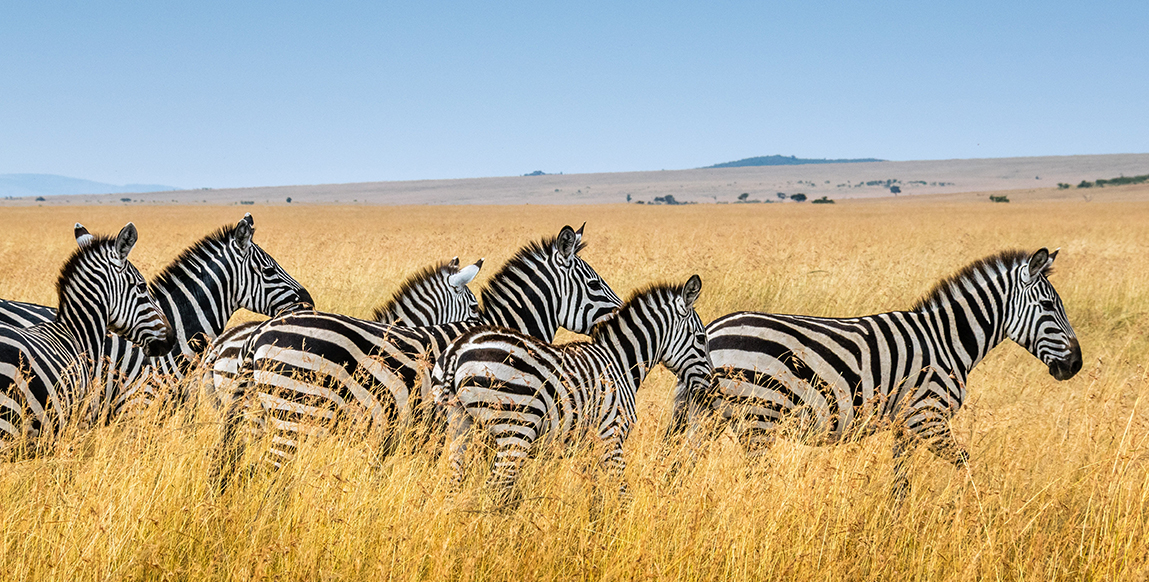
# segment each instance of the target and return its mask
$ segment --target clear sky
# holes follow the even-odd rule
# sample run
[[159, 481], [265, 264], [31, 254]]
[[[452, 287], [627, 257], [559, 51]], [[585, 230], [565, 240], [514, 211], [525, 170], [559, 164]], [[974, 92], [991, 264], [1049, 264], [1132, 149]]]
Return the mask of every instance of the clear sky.
[[575, 173], [692, 168], [752, 156], [778, 154], [822, 158], [874, 157], [897, 160], [1149, 152], [1149, 1], [1091, 2], [1053, 0], [698, 2], [412, 2], [404, 6], [381, 2], [72, 2], [0, 1], [0, 173], [52, 173], [113, 183], [155, 183], [186, 187], [222, 187], [516, 175], [534, 171]]

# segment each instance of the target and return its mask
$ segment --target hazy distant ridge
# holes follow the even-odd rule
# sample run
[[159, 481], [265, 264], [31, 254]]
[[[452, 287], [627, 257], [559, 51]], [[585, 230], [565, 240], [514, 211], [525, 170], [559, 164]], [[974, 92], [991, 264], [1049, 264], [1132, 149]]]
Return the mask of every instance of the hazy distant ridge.
[[95, 194], [140, 193], [179, 190], [179, 188], [164, 185], [144, 184], [115, 185], [88, 180], [48, 174], [0, 174], [0, 196], [7, 197]]
[[735, 161], [717, 164], [702, 169], [759, 166], [775, 166], [817, 164], [852, 163], [887, 161], [874, 158], [850, 159], [808, 159], [791, 156], [772, 155], [748, 158]]

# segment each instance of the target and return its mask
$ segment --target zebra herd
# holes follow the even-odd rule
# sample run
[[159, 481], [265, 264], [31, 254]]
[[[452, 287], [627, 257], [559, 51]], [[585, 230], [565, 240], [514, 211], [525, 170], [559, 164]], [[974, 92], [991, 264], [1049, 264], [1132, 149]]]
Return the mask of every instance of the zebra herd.
[[[895, 495], [906, 491], [906, 454], [919, 445], [960, 466], [969, 456], [950, 431], [950, 421], [966, 400], [966, 377], [994, 346], [1008, 337], [1028, 350], [1060, 381], [1073, 377], [1082, 367], [1081, 349], [1049, 276], [1057, 251], [1005, 252], [976, 261], [940, 283], [910, 310], [843, 319], [747, 312], [732, 313], [704, 326], [695, 309], [703, 285], [697, 274], [682, 284], [654, 284], [623, 301], [581, 256], [583, 228], [564, 227], [557, 235], [524, 245], [485, 285], [478, 300], [468, 287], [484, 260], [460, 268], [458, 258], [419, 271], [369, 320], [315, 310], [312, 296], [255, 242], [251, 214], [190, 246], [148, 285], [127, 258], [138, 236], [131, 222], [115, 238], [94, 236], [75, 224], [77, 248], [59, 273], [57, 309], [14, 301], [0, 301], [0, 427], [5, 449], [16, 450], [73, 422], [85, 426], [151, 406], [158, 399], [173, 407], [190, 406], [198, 393], [222, 411], [223, 426], [212, 464], [212, 481], [221, 493], [232, 481], [251, 434], [267, 436], [271, 444], [260, 458], [274, 468], [290, 460], [304, 437], [317, 438], [340, 426], [356, 435], [381, 434], [382, 456], [404, 443], [447, 452], [453, 492], [464, 482], [467, 450], [477, 431], [490, 438], [495, 452], [488, 482], [502, 496], [512, 495], [521, 464], [543, 441], [564, 444], [589, 439], [602, 443], [602, 464], [626, 500], [624, 444], [637, 419], [636, 391], [652, 368], [663, 363], [677, 378], [667, 438], [683, 435], [694, 456], [728, 426], [751, 458], [762, 456], [779, 433], [797, 436], [811, 444], [830, 444], [888, 429], [895, 433]], [[266, 321], [224, 329], [228, 320], [240, 307], [269, 316]], [[589, 340], [553, 345], [559, 327], [589, 336]]]

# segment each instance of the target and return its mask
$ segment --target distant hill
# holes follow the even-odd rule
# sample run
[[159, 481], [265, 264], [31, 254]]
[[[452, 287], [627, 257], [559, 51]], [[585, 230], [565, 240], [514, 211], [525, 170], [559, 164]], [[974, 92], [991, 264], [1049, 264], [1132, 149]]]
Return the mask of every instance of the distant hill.
[[808, 159], [789, 156], [773, 155], [748, 158], [709, 166], [702, 169], [759, 166], [775, 166], [817, 164], [854, 163], [869, 162], [880, 162], [885, 160], [872, 158], [852, 159]]
[[180, 190], [172, 186], [149, 184], [138, 184], [116, 185], [81, 179], [49, 174], [0, 174], [0, 197], [48, 196], [57, 195], [140, 193]]

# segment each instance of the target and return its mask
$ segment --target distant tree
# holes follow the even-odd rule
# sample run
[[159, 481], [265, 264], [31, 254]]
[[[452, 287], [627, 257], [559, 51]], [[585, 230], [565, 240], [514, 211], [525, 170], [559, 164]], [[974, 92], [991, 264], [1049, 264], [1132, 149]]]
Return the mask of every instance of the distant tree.
[[890, 186], [889, 191], [890, 189], [890, 192], [896, 195], [902, 192], [899, 186]]
[[815, 199], [810, 202], [813, 204], [834, 204], [835, 202], [834, 200], [830, 199], [826, 196], [820, 197], [822, 198]]
[[744, 202], [748, 199], [749, 195], [749, 193], [743, 193], [738, 196], [738, 200]]
[[121, 198], [120, 201], [126, 203], [131, 202], [131, 198], [127, 197], [123, 197], [125, 198]]
[[1092, 182], [1085, 180], [1082, 181], [1082, 182], [1078, 184], [1077, 188], [1089, 188], [1093, 187], [1094, 184]]
[[787, 195], [785, 193], [781, 192], [777, 192], [776, 195], [779, 199], [785, 200], [787, 197]]
[[46, 199], [44, 197], [40, 196], [35, 199], [35, 201], [40, 202], [46, 201]]
[[630, 203], [632, 198], [630, 194], [627, 194], [626, 199], [627, 203]]
[[803, 193], [797, 193], [790, 196], [790, 199], [797, 202], [803, 202], [807, 200], [807, 196]]
[[989, 197], [992, 202], [999, 203], [1009, 203], [1010, 201], [1007, 196], [1003, 195], [999, 196], [992, 195]]
[[291, 203], [292, 202], [292, 198], [291, 197], [287, 197], [286, 200], [287, 203]]

